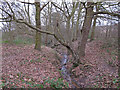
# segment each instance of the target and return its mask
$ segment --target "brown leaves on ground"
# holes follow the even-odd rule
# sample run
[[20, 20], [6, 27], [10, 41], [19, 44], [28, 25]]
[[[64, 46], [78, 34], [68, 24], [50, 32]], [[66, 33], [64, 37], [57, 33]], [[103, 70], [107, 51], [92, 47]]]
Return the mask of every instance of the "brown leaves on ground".
[[39, 84], [43, 83], [44, 79], [44, 77], [48, 78], [48, 77], [52, 78], [56, 77], [56, 78], [60, 77], [59, 72], [58, 72], [56, 67], [51, 63], [54, 63], [56, 61], [55, 54], [54, 50], [48, 47], [43, 46], [41, 51], [38, 51], [34, 49], [34, 45], [31, 46], [29, 45], [23, 47], [19, 47], [15, 45], [10, 45], [4, 44], [2, 48], [2, 55], [3, 59], [2, 66], [2, 77], [5, 82], [6, 83], [10, 84], [10, 82], [13, 82], [17, 87], [21, 87], [23, 86], [28, 87], [27, 85], [23, 85], [23, 82], [22, 84], [21, 80], [26, 81], [34, 81], [34, 82]]
[[[33, 82], [37, 84], [41, 84], [45, 81], [45, 77], [48, 78], [48, 77], [53, 78], [55, 77], [58, 78], [60, 77], [59, 71], [58, 71], [60, 63], [58, 59], [57, 61], [56, 55], [56, 51], [55, 50], [45, 46], [43, 46], [41, 51], [38, 51], [34, 49], [34, 45], [27, 45], [23, 47], [18, 46], [14, 45], [3, 44], [2, 51], [2, 56], [3, 60], [2, 65], [2, 81], [8, 84], [8, 86], [11, 85], [15, 85], [18, 87], [29, 87], [29, 85], [22, 82], [24, 81]], [[99, 41], [95, 41], [87, 43], [86, 50], [86, 56], [80, 60], [85, 63], [84, 65], [80, 65], [74, 69], [72, 71], [75, 73], [76, 77], [73, 76], [77, 82], [85, 87], [107, 88], [116, 88], [118, 84], [118, 68], [117, 61], [118, 57], [114, 54], [111, 54], [112, 50], [110, 49], [109, 48], [109, 53], [105, 50], [107, 49], [101, 49], [103, 42]], [[66, 53], [66, 49], [65, 49], [60, 46], [58, 50], [61, 54], [65, 50]], [[69, 62], [68, 61], [67, 68], [69, 69], [73, 65]]]
[[[90, 88], [88, 87], [103, 88], [116, 88], [118, 85], [118, 67], [117, 62], [118, 64], [118, 60], [117, 56], [116, 55], [112, 55], [107, 52], [106, 53], [106, 49], [107, 49], [109, 48], [103, 49], [101, 49], [101, 48], [103, 44], [103, 42], [99, 41], [94, 41], [92, 42], [88, 42], [86, 48], [86, 53], [85, 57], [80, 60], [83, 60], [85, 63], [85, 65], [80, 65], [74, 69], [73, 68], [73, 72], [75, 72], [76, 76], [79, 76], [76, 79], [79, 83], [85, 87], [86, 87]], [[114, 62], [108, 63], [108, 62], [112, 61], [113, 57], [115, 57], [117, 58], [114, 58]]]

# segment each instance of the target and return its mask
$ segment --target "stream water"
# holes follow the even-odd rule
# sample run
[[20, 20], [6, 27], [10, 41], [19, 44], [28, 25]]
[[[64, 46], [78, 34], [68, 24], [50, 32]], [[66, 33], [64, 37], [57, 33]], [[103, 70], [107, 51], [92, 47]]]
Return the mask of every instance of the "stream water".
[[[63, 56], [63, 57], [61, 61], [61, 67], [62, 65], [61, 70], [63, 72], [61, 72], [63, 76], [64, 79], [67, 80], [70, 85], [72, 85], [72, 88], [76, 88], [80, 87], [81, 89], [81, 86], [77, 84], [77, 82], [72, 78], [71, 78], [70, 74], [67, 69], [66, 66], [67, 63], [69, 59], [68, 60], [68, 55], [65, 53], [61, 55]], [[74, 84], [73, 85], [73, 83], [74, 83]]]

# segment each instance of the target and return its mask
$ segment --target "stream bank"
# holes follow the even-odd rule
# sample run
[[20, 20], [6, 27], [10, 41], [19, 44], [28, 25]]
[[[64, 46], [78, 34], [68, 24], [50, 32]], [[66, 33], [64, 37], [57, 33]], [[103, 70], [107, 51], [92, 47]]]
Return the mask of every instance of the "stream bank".
[[73, 78], [71, 78], [71, 75], [68, 71], [66, 67], [66, 65], [69, 60], [69, 58], [67, 54], [66, 53], [62, 53], [61, 66], [61, 73], [64, 79], [68, 81], [67, 82], [73, 87], [71, 88], [82, 88], [82, 86], [78, 84], [76, 80]]

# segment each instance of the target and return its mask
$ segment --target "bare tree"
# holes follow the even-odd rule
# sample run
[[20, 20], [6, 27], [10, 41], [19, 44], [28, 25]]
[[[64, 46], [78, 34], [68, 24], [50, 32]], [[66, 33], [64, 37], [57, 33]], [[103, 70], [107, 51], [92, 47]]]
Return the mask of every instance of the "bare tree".
[[[64, 14], [64, 18], [65, 17], [67, 21], [66, 22], [66, 30], [69, 38], [68, 40], [64, 40], [64, 38], [62, 39], [63, 36], [62, 35], [59, 30], [59, 24], [57, 19], [56, 21], [56, 25], [55, 23], [57, 33], [49, 31], [43, 30], [41, 29], [40, 24], [41, 26], [40, 20], [40, 16], [41, 10], [48, 4], [44, 4], [40, 9], [40, 3], [36, 2], [34, 3], [36, 6], [36, 26], [33, 25], [27, 22], [23, 19], [18, 18], [17, 19], [16, 14], [13, 10], [8, 2], [6, 2], [8, 6], [10, 11], [12, 12], [10, 13], [0, 7], [1, 10], [8, 15], [8, 18], [3, 21], [11, 20], [17, 22], [17, 23], [21, 23], [26, 25], [37, 32], [36, 35], [39, 33], [39, 34], [42, 33], [54, 36], [54, 37], [56, 40], [70, 51], [74, 59], [74, 61], [72, 62], [79, 63], [80, 63], [80, 57], [85, 55], [85, 49], [88, 37], [89, 32], [91, 27], [93, 17], [96, 15], [106, 14], [116, 17], [120, 17], [119, 13], [115, 11], [116, 12], [109, 11], [111, 10], [105, 10], [103, 7], [100, 11], [95, 11], [94, 13], [93, 9], [96, 4], [100, 5], [104, 5], [102, 6], [104, 7], [105, 4], [100, 2], [101, 3], [87, 2], [76, 2], [75, 6], [71, 9], [69, 11], [69, 9], [66, 3], [64, 3], [65, 7], [65, 10], [61, 7], [55, 3], [51, 2], [53, 6], [60, 10], [60, 13], [61, 11], [63, 16]], [[84, 15], [84, 19], [83, 24], [81, 32], [82, 31], [81, 35], [82, 33], [81, 39], [79, 41], [77, 50], [74, 50], [71, 43], [72, 43], [71, 36], [72, 32], [71, 34], [70, 27], [71, 19], [75, 13], [75, 12], [78, 7], [79, 3], [81, 3], [82, 4], [84, 8], [83, 8], [85, 11], [83, 17]], [[34, 47], [39, 50], [40, 50], [40, 46], [41, 42], [40, 41], [38, 46], [39, 47]], [[81, 11], [81, 8], [79, 8], [80, 10], [78, 11]], [[39, 42], [40, 40], [40, 39], [38, 40]], [[37, 44], [35, 45], [37, 46]]]

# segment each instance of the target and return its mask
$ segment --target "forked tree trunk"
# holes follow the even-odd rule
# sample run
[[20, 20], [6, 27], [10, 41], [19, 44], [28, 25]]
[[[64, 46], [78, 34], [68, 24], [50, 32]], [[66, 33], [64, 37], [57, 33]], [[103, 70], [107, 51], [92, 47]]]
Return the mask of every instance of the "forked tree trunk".
[[79, 57], [84, 56], [85, 56], [85, 49], [88, 37], [90, 28], [91, 28], [91, 26], [93, 15], [93, 7], [89, 5], [93, 4], [91, 3], [93, 2], [88, 2], [87, 5], [89, 8], [86, 9], [86, 12], [84, 22], [82, 29], [82, 34], [81, 41], [79, 41], [78, 45], [79, 43], [78, 49]]

